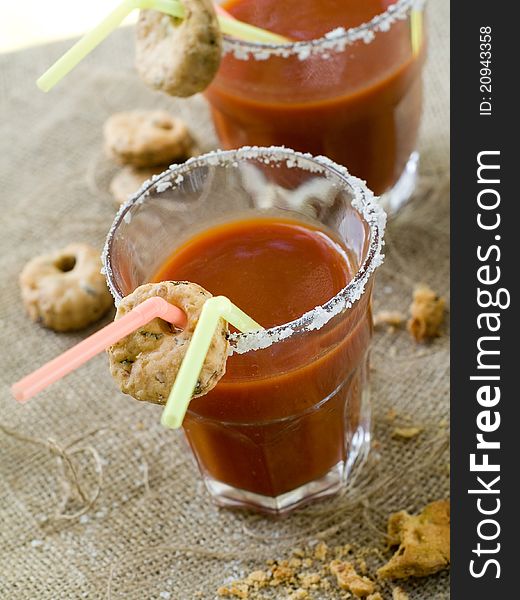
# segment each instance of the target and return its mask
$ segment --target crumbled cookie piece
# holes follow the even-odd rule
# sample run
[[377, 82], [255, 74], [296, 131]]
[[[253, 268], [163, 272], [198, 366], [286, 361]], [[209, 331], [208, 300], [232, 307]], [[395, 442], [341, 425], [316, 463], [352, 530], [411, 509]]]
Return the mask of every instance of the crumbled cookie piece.
[[306, 600], [310, 598], [308, 592], [304, 589], [298, 589], [293, 592], [288, 596], [288, 600]]
[[436, 337], [440, 336], [440, 328], [443, 322], [446, 305], [445, 299], [437, 295], [428, 286], [421, 284], [414, 290], [412, 303], [410, 307], [410, 317], [406, 327], [417, 343]]
[[334, 555], [336, 559], [341, 559], [348, 555], [352, 553], [353, 549], [352, 545], [350, 544], [346, 544], [344, 545], [339, 545], [334, 547], [333, 552], [334, 550]]
[[366, 562], [363, 558], [359, 558], [356, 562], [357, 562], [358, 570], [360, 572], [364, 575], [368, 572], [368, 568]]
[[397, 427], [393, 429], [392, 437], [396, 438], [405, 439], [407, 440], [416, 437], [421, 434], [424, 429], [425, 428], [416, 426], [417, 427]]
[[240, 583], [234, 583], [229, 586], [231, 587], [223, 586], [217, 589], [217, 596], [232, 598], [247, 599], [249, 596], [249, 588], [246, 584]]
[[382, 310], [375, 314], [373, 320], [375, 328], [380, 328], [384, 326], [388, 326], [388, 330], [392, 332], [401, 327], [405, 321], [405, 316], [402, 312], [398, 311], [392, 311]]
[[375, 584], [367, 577], [358, 575], [352, 563], [348, 562], [344, 562], [337, 560], [333, 560], [329, 566], [332, 574], [335, 575], [337, 582], [341, 589], [352, 592], [356, 596], [363, 598], [375, 592]]
[[259, 591], [269, 585], [271, 574], [261, 570], [257, 570], [250, 573], [245, 579], [235, 581], [230, 584], [218, 588], [217, 593], [220, 597], [240, 598], [244, 598], [252, 600], [256, 598], [260, 598]]
[[256, 570], [248, 575], [245, 581], [248, 585], [255, 587], [257, 589], [264, 587], [268, 584], [269, 576], [265, 571], [260, 570]]
[[362, 599], [367, 600], [383, 600], [380, 594], [375, 592], [376, 585], [372, 580], [357, 573], [353, 562], [343, 562], [337, 558], [348, 554], [363, 573], [368, 570], [364, 557], [374, 553], [374, 548], [363, 547], [355, 549], [349, 544], [339, 546], [329, 547], [323, 542], [311, 542], [303, 548], [296, 548], [291, 551], [289, 560], [270, 559], [266, 561], [269, 569], [252, 571], [249, 575], [225, 584], [216, 591], [219, 596], [230, 598], [247, 598], [247, 600], [266, 600], [271, 597], [282, 598], [286, 600], [310, 600], [316, 596], [327, 598], [334, 596], [346, 600]]
[[330, 590], [332, 586], [331, 585], [330, 581], [324, 578], [322, 578], [319, 585], [320, 589], [325, 590]]
[[398, 550], [388, 562], [376, 572], [381, 579], [401, 579], [411, 577], [421, 577], [429, 575], [449, 567], [450, 559], [450, 508], [448, 500], [440, 500], [427, 505], [419, 515], [410, 515], [405, 511], [401, 511], [390, 516], [388, 523], [388, 534], [390, 546], [399, 546]]
[[409, 600], [409, 597], [407, 593], [399, 587], [394, 587], [392, 590], [392, 600]]
[[314, 552], [314, 556], [317, 560], [322, 561], [326, 559], [328, 551], [328, 547], [326, 543], [322, 542], [320, 542], [316, 547]]
[[308, 589], [312, 588], [313, 589], [317, 588], [321, 580], [321, 576], [317, 573], [300, 573], [298, 576], [302, 589]]
[[289, 566], [289, 560], [283, 560], [273, 566], [272, 571], [272, 579], [270, 585], [274, 587], [289, 582], [293, 580], [295, 576], [295, 570]]

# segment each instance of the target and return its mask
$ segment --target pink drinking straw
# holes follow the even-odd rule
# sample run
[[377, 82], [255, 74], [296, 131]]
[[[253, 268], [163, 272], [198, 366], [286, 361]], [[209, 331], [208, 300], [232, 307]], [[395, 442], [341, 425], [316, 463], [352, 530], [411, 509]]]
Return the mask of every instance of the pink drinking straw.
[[153, 319], [159, 317], [182, 329], [186, 326], [187, 318], [182, 310], [159, 297], [152, 297], [138, 305], [123, 317], [111, 323], [59, 356], [44, 365], [19, 381], [11, 386], [11, 391], [17, 402], [24, 403], [36, 394], [79, 367], [91, 358]]
[[231, 14], [219, 5], [218, 4], [214, 4], [214, 7], [217, 14], [221, 14], [219, 15], [232, 19], [236, 19]]

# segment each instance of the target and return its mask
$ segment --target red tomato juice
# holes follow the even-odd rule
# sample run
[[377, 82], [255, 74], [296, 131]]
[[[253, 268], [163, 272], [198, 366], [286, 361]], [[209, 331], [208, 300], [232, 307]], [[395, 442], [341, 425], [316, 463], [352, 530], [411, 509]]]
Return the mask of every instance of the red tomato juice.
[[[335, 466], [346, 461], [352, 437], [359, 426], [361, 398], [366, 372], [367, 351], [372, 329], [369, 288], [350, 310], [313, 333], [296, 334], [267, 348], [229, 356], [225, 376], [211, 392], [192, 401], [184, 423], [184, 429], [202, 470], [210, 479], [233, 488], [264, 496], [276, 497], [323, 477]], [[259, 217], [211, 227], [180, 245], [152, 280], [189, 280], [201, 285], [215, 295], [225, 295], [266, 328], [284, 324], [327, 302], [345, 287], [358, 269], [344, 247], [331, 233], [297, 221]]]

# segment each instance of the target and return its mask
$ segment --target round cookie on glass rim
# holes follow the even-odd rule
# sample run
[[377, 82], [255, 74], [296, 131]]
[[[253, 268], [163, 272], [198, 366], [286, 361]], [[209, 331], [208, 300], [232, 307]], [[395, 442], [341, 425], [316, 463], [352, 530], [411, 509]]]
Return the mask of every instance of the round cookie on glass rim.
[[[116, 321], [149, 298], [160, 297], [182, 310], [186, 316], [186, 322], [182, 328], [173, 326], [158, 318], [151, 321], [117, 342], [107, 349], [110, 363], [110, 371], [123, 393], [131, 395], [138, 400], [161, 404], [165, 404], [171, 391], [206, 301], [213, 296], [197, 284], [184, 281], [164, 281], [159, 283], [144, 284], [122, 299], [117, 308]], [[220, 319], [207, 352], [193, 392], [193, 398], [205, 394], [215, 387], [225, 373], [228, 350], [227, 334], [228, 330], [226, 321]]]

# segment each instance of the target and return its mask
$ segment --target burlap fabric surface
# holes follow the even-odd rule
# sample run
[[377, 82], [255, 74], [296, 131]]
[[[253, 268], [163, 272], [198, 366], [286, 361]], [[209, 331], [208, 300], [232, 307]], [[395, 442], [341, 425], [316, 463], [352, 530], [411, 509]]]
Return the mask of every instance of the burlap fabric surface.
[[[131, 31], [119, 31], [51, 94], [38, 93], [33, 81], [69, 44], [54, 45], [0, 57], [1, 132], [0, 137], [0, 254], [1, 258], [0, 337], [2, 360], [0, 372], [0, 599], [136, 598], [213, 599], [218, 587], [228, 578], [264, 566], [266, 558], [285, 558], [290, 548], [321, 538], [332, 544], [352, 543], [385, 551], [384, 531], [389, 513], [402, 509], [413, 511], [448, 494], [448, 330], [430, 345], [416, 346], [405, 332], [376, 334], [373, 347], [372, 373], [375, 449], [357, 480], [344, 497], [312, 506], [280, 521], [217, 509], [207, 497], [181, 435], [166, 431], [158, 425], [159, 408], [138, 403], [117, 392], [103, 355], [21, 407], [9, 395], [8, 385], [75, 343], [85, 335], [57, 335], [30, 323], [22, 310], [16, 277], [27, 260], [37, 254], [79, 240], [101, 247], [115, 212], [105, 186], [113, 168], [104, 161], [101, 151], [101, 130], [104, 120], [115, 111], [139, 107], [167, 107], [181, 115], [192, 128], [204, 150], [217, 144], [203, 98], [177, 102], [146, 90], [132, 68], [133, 45]], [[407, 310], [414, 284], [422, 280], [447, 297], [449, 260], [448, 185], [449, 168], [448, 123], [448, 0], [430, 3], [430, 57], [426, 72], [426, 105], [420, 146], [422, 155], [420, 184], [412, 203], [388, 226], [386, 263], [377, 276], [376, 308]], [[448, 597], [448, 575], [444, 573], [404, 585], [413, 599], [439, 599]], [[419, 424], [425, 428], [420, 436], [407, 442], [391, 437], [395, 425]], [[366, 558], [371, 570], [382, 563], [375, 550]], [[335, 592], [313, 592], [313, 598], [335, 598]], [[285, 598], [287, 594], [274, 589], [272, 597]], [[392, 422], [389, 410], [398, 413]]]

